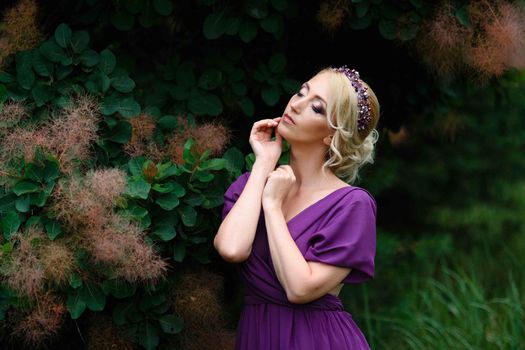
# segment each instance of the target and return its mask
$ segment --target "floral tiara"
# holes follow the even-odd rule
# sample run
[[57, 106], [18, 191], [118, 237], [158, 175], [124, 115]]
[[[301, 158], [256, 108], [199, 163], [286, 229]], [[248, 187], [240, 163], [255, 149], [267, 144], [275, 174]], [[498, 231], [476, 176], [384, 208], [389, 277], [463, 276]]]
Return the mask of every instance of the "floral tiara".
[[370, 103], [368, 97], [367, 87], [362, 84], [359, 78], [359, 74], [356, 70], [347, 68], [345, 64], [344, 66], [335, 69], [336, 72], [343, 73], [349, 79], [351, 83], [358, 95], [358, 107], [359, 111], [358, 122], [358, 130], [360, 131], [364, 130], [371, 121], [370, 108]]

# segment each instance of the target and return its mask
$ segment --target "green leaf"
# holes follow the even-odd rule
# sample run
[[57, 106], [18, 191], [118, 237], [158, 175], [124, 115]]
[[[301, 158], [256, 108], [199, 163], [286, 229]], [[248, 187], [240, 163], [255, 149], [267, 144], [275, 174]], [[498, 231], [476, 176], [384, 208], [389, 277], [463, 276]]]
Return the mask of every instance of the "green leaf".
[[381, 35], [386, 39], [390, 40], [394, 40], [397, 36], [396, 31], [397, 30], [396, 26], [396, 22], [389, 20], [384, 19], [382, 18], [379, 22], [379, 30]]
[[217, 39], [225, 33], [228, 24], [225, 10], [209, 14], [205, 19], [203, 25], [203, 33], [206, 39], [210, 40]]
[[166, 16], [170, 15], [173, 10], [173, 5], [171, 1], [169, 0], [153, 0], [153, 6], [156, 11], [161, 15]]
[[171, 115], [165, 115], [157, 121], [157, 125], [162, 129], [166, 130], [170, 130], [178, 128], [178, 124], [177, 119], [175, 116]]
[[227, 160], [220, 158], [215, 158], [201, 163], [198, 168], [200, 170], [221, 170], [225, 168], [227, 164]]
[[367, 12], [369, 8], [370, 3], [368, 2], [362, 2], [355, 6], [356, 12], [356, 16], [359, 18], [361, 18], [366, 15]]
[[68, 310], [70, 313], [72, 319], [77, 319], [82, 315], [85, 310], [87, 305], [80, 295], [79, 290], [74, 290], [68, 294], [68, 297], [66, 302], [66, 306]]
[[265, 1], [253, 0], [247, 0], [245, 3], [244, 9], [247, 14], [255, 18], [260, 19], [267, 17], [268, 15], [269, 10], [266, 2]]
[[281, 92], [278, 86], [274, 85], [265, 85], [261, 90], [261, 96], [264, 101], [270, 106], [274, 106], [279, 100]]
[[236, 82], [232, 84], [232, 91], [237, 95], [242, 96], [246, 95], [247, 91], [247, 85], [242, 82]]
[[25, 169], [24, 170], [24, 174], [25, 178], [33, 181], [38, 182], [43, 181], [45, 178], [45, 174], [43, 169], [35, 164], [36, 163], [26, 163]]
[[9, 241], [12, 235], [12, 234], [18, 230], [20, 226], [21, 222], [19, 217], [17, 213], [13, 211], [9, 211], [1, 217], [1, 228], [3, 232], [4, 238]]
[[118, 91], [124, 93], [128, 93], [132, 91], [135, 87], [135, 82], [128, 76], [117, 76], [119, 77], [112, 78], [111, 81], [111, 86], [117, 90]]
[[17, 80], [21, 87], [27, 90], [29, 90], [33, 84], [35, 80], [35, 75], [32, 69], [32, 51], [22, 51], [16, 53], [16, 63]]
[[152, 186], [152, 189], [160, 193], [167, 193], [172, 192], [175, 188], [176, 183], [169, 181], [170, 182], [162, 183], [157, 183]]
[[2, 108], [2, 104], [8, 99], [9, 94], [5, 85], [1, 84], [0, 85], [0, 112]]
[[241, 21], [239, 17], [233, 17], [231, 16], [226, 19], [226, 26], [225, 33], [229, 35], [234, 35], [238, 33]]
[[173, 314], [168, 314], [170, 315], [165, 315], [159, 318], [158, 320], [161, 327], [164, 332], [170, 334], [175, 334], [179, 333], [182, 329], [183, 325], [183, 323], [182, 319], [178, 316]]
[[161, 208], [167, 211], [169, 211], [173, 209], [178, 206], [180, 202], [178, 197], [176, 193], [168, 193], [166, 194], [160, 195], [155, 201]]
[[121, 299], [133, 296], [136, 290], [137, 286], [128, 282], [124, 280], [116, 279], [111, 279], [103, 282], [102, 287], [103, 290], [106, 295], [110, 294], [117, 298]]
[[76, 31], [75, 33], [74, 31], [71, 41], [71, 46], [74, 52], [76, 53], [80, 53], [85, 50], [88, 46], [90, 39], [89, 35], [87, 31]]
[[240, 25], [239, 31], [239, 35], [242, 41], [246, 43], [250, 42], [256, 37], [257, 33], [257, 26], [255, 21], [249, 18], [243, 18]]
[[148, 210], [138, 205], [133, 204], [132, 203], [127, 210], [123, 210], [122, 213], [125, 216], [133, 219], [140, 220], [146, 218], [148, 215]]
[[49, 77], [53, 75], [54, 70], [54, 66], [53, 63], [46, 59], [40, 52], [41, 51], [34, 51], [32, 59], [32, 65], [34, 70], [40, 75], [45, 77]]
[[176, 80], [179, 85], [185, 87], [185, 88], [189, 88], [196, 85], [196, 80], [194, 70], [194, 63], [187, 61], [177, 67], [176, 74]]
[[134, 177], [141, 178], [143, 175], [143, 165], [146, 161], [148, 159], [142, 156], [138, 156], [140, 157], [135, 157], [131, 159], [128, 163], [128, 168], [131, 173]]
[[204, 71], [200, 78], [199, 79], [198, 86], [206, 90], [212, 90], [219, 86], [220, 85], [222, 81], [223, 75], [221, 71], [216, 69], [209, 69], [205, 71]]
[[72, 59], [66, 53], [63, 48], [59, 46], [53, 41], [47, 41], [40, 46], [39, 51], [43, 56], [52, 62], [56, 63], [60, 63], [63, 65], [68, 65], [72, 63]]
[[140, 13], [138, 18], [141, 25], [145, 28], [149, 28], [159, 22], [158, 20], [159, 18], [152, 7], [151, 2], [147, 1], [149, 2], [146, 2], [146, 6], [144, 8]]
[[45, 163], [44, 172], [44, 178], [47, 179], [56, 179], [60, 174], [59, 163], [57, 159], [53, 158], [48, 158]]
[[287, 94], [292, 94], [298, 91], [299, 90], [301, 85], [297, 80], [285, 78], [286, 79], [281, 80], [280, 83], [281, 86]]
[[[182, 172], [178, 167], [170, 162], [166, 162], [168, 163], [164, 163], [157, 166], [158, 170], [158, 172], [155, 178], [158, 181], [164, 180], [166, 178], [175, 175], [180, 175]], [[179, 186], [184, 190], [183, 186]], [[182, 193], [181, 196], [182, 196], [186, 193]], [[175, 188], [175, 191], [177, 191], [177, 188]], [[174, 184], [178, 185], [178, 183]]]
[[13, 191], [15, 194], [19, 196], [23, 194], [28, 193], [37, 192], [41, 190], [41, 187], [38, 185], [30, 182], [24, 181], [20, 181], [14, 186]]
[[468, 27], [471, 25], [467, 7], [467, 5], [466, 5], [457, 9], [455, 13], [455, 16], [457, 19], [463, 26]]
[[287, 0], [272, 0], [270, 1], [272, 5], [277, 11], [281, 12], [285, 11], [288, 7], [288, 5]]
[[116, 305], [113, 309], [113, 320], [115, 324], [121, 326], [125, 324], [127, 320], [126, 321], [126, 317], [128, 310], [135, 308], [134, 304], [130, 302], [125, 302], [127, 303], [120, 303]]
[[151, 188], [151, 184], [147, 182], [144, 178], [140, 177], [131, 177], [127, 183], [127, 189], [126, 193], [131, 197], [134, 198], [147, 199]]
[[11, 253], [13, 250], [14, 246], [14, 242], [8, 242], [4, 244], [3, 243], [1, 251], [4, 253]]
[[70, 28], [67, 24], [63, 23], [61, 23], [55, 30], [54, 37], [57, 44], [63, 48], [65, 48], [71, 43], [72, 33], [72, 32]]
[[138, 335], [139, 344], [143, 346], [147, 350], [153, 350], [158, 346], [159, 342], [158, 330], [154, 325], [147, 321], [144, 321], [139, 324]]
[[129, 0], [125, 2], [125, 4], [126, 10], [130, 13], [134, 15], [138, 14], [143, 8], [144, 3], [140, 0]]
[[271, 72], [276, 73], [281, 73], [284, 69], [286, 65], [286, 58], [283, 54], [279, 53], [272, 55], [269, 62], [269, 68]]
[[79, 295], [80, 293], [82, 299], [85, 303], [88, 308], [93, 311], [100, 311], [104, 310], [106, 299], [105, 295], [101, 287], [95, 284], [84, 284], [82, 288], [79, 291]]
[[119, 100], [118, 109], [118, 111], [123, 117], [130, 118], [134, 117], [140, 114], [141, 108], [138, 102], [132, 97], [129, 97]]
[[78, 274], [73, 272], [70, 276], [69, 281], [69, 285], [73, 288], [75, 289], [80, 287], [83, 283], [81, 278]]
[[114, 12], [111, 16], [111, 23], [112, 23], [114, 27], [121, 31], [128, 31], [132, 29], [134, 24], [134, 16], [124, 12]]
[[365, 17], [355, 19], [350, 22], [350, 27], [355, 30], [360, 30], [368, 28], [371, 24], [371, 17], [369, 16], [363, 16]]
[[191, 94], [188, 104], [188, 107], [192, 113], [199, 115], [205, 115], [218, 116], [223, 110], [223, 106], [221, 100], [215, 95], [210, 93], [202, 92]]
[[401, 29], [400, 30], [399, 35], [402, 40], [407, 41], [415, 38], [418, 32], [419, 28], [419, 26], [415, 24], [410, 25]]
[[115, 126], [110, 130], [109, 130], [108, 134], [105, 139], [110, 140], [117, 143], [124, 144], [128, 142], [131, 138], [132, 134], [132, 125], [128, 121], [124, 120], [119, 120]]
[[160, 225], [156, 227], [157, 228], [153, 231], [153, 235], [154, 234], [164, 241], [169, 241], [176, 237], [177, 232], [176, 232], [175, 228], [171, 225]]
[[91, 67], [97, 65], [99, 62], [99, 56], [97, 52], [91, 49], [88, 49], [83, 51], [79, 58], [81, 63], [85, 66], [87, 67]]
[[279, 29], [279, 19], [276, 15], [272, 15], [265, 18], [260, 21], [261, 26], [266, 32], [271, 33], [277, 33]]
[[10, 74], [6, 72], [0, 71], [0, 82], [3, 83], [7, 83], [5, 84], [11, 83], [15, 81], [15, 78]]
[[42, 83], [38, 83], [32, 88], [31, 93], [37, 107], [40, 107], [44, 105], [49, 101], [53, 99], [54, 95], [54, 93], [48, 85], [40, 84]]
[[46, 224], [45, 227], [47, 233], [50, 239], [53, 240], [62, 232], [62, 229], [59, 222], [55, 220], [52, 220]]
[[246, 96], [242, 96], [239, 100], [239, 104], [244, 114], [245, 114], [248, 116], [253, 116], [255, 111], [255, 107], [251, 99]]
[[108, 49], [104, 49], [104, 50], [100, 52], [99, 61], [99, 67], [101, 71], [107, 75], [108, 75], [113, 72], [114, 69], [116, 65], [116, 58], [114, 54]]
[[178, 242], [174, 247], [173, 257], [175, 261], [179, 262], [183, 262], [184, 258], [186, 255], [186, 247], [183, 242]]
[[196, 221], [197, 214], [196, 210], [192, 207], [187, 205], [180, 205], [178, 211], [185, 226], [189, 227], [193, 227], [195, 225]]
[[19, 212], [23, 212], [24, 213], [29, 211], [30, 205], [30, 196], [27, 194], [17, 198], [17, 199], [15, 202], [15, 207]]
[[68, 76], [68, 75], [72, 73], [73, 69], [73, 66], [71, 65], [67, 66], [59, 66], [57, 67], [55, 72], [56, 78], [57, 80], [61, 80]]

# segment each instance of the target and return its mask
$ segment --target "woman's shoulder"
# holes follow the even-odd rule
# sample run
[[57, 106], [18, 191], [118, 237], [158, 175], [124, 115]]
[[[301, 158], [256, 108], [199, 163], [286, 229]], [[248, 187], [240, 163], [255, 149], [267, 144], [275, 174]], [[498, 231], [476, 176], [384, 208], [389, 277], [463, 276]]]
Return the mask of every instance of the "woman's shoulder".
[[348, 204], [352, 202], [361, 202], [370, 203], [374, 208], [375, 210], [377, 207], [377, 203], [374, 197], [370, 191], [362, 187], [356, 186], [349, 186], [349, 189], [346, 197], [347, 201], [345, 204]]

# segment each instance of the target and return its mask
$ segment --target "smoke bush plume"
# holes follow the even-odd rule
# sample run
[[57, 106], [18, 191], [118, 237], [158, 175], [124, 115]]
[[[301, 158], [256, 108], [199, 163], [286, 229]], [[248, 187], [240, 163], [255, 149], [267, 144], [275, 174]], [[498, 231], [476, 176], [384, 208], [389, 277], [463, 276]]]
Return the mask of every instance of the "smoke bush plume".
[[37, 245], [42, 241], [47, 239], [44, 233], [36, 226], [31, 226], [23, 232], [18, 232], [12, 236], [12, 240], [15, 244], [9, 260], [5, 262], [6, 266], [3, 266], [3, 271], [5, 283], [14, 291], [20, 295], [27, 296], [33, 299], [40, 292], [44, 284], [45, 276], [44, 270], [38, 258]]
[[130, 122], [132, 126], [132, 136], [130, 141], [123, 146], [123, 151], [131, 157], [145, 156], [155, 162], [159, 162], [163, 160], [164, 157], [164, 153], [161, 147], [159, 147], [153, 139], [153, 134], [156, 128], [155, 119], [147, 114], [142, 114], [137, 117], [131, 119]]
[[164, 276], [168, 263], [155, 253], [155, 251], [143, 239], [144, 234], [141, 230], [139, 225], [120, 218], [115, 214], [110, 221], [115, 222], [119, 222], [115, 225], [109, 225], [100, 230], [87, 230], [83, 233], [86, 237], [87, 247], [95, 261], [106, 264], [110, 267], [114, 277], [119, 277], [125, 279], [130, 282], [150, 282], [154, 283]]
[[33, 48], [41, 41], [42, 37], [37, 25], [38, 6], [34, 0], [21, 0], [16, 5], [5, 12], [2, 23], [0, 23], [0, 69], [4, 67], [6, 57], [16, 52]]
[[89, 313], [87, 324], [87, 328], [85, 332], [86, 346], [86, 350], [106, 350], [110, 349], [121, 350], [131, 350], [136, 349], [135, 345], [131, 342], [122, 337], [119, 330], [112, 321], [112, 317], [99, 313]]
[[481, 34], [474, 37], [474, 39], [466, 49], [466, 62], [473, 67], [477, 73], [478, 77], [481, 81], [485, 81], [492, 77], [499, 77], [510, 67], [523, 68], [525, 61], [525, 10], [519, 4], [514, 5], [504, 1], [495, 1], [482, 0], [471, 2], [468, 7], [469, 13], [473, 22], [478, 24], [482, 30]]
[[179, 117], [178, 125], [182, 125], [182, 128], [167, 141], [167, 152], [171, 160], [177, 164], [183, 164], [184, 162], [183, 157], [184, 145], [188, 138], [193, 138], [195, 143], [192, 149], [195, 156], [202, 154], [206, 149], [210, 149], [210, 156], [215, 156], [219, 155], [223, 152], [224, 148], [231, 138], [231, 131], [219, 123], [213, 122], [205, 123], [194, 128], [193, 129], [183, 117]]
[[185, 326], [181, 334], [181, 348], [188, 350], [220, 350], [233, 349], [235, 341], [235, 333], [223, 328], [225, 323], [221, 301], [223, 280], [221, 276], [206, 270], [201, 267], [196, 271], [185, 271], [181, 276], [173, 295], [173, 300], [175, 312], [183, 318]]
[[39, 126], [29, 125], [22, 127], [18, 126], [10, 131], [0, 143], [0, 150], [1, 160], [5, 162], [16, 157], [24, 157], [26, 162], [31, 162], [36, 152], [36, 148], [39, 147], [52, 153], [58, 158], [60, 166], [62, 172], [71, 175], [79, 163], [85, 162], [91, 157], [90, 152], [91, 145], [97, 138], [96, 134], [99, 115], [97, 102], [88, 95], [80, 95], [74, 99], [72, 104], [62, 110], [59, 115]]
[[346, 17], [349, 11], [348, 1], [334, 0], [330, 0], [322, 2], [318, 11], [316, 15], [317, 20], [327, 32], [333, 33], [337, 31], [341, 26], [345, 17]]
[[52, 338], [58, 335], [64, 321], [67, 310], [63, 301], [48, 292], [43, 294], [39, 294], [36, 300], [34, 308], [23, 316], [19, 316], [19, 318], [12, 328], [11, 336], [22, 340], [25, 345], [31, 347], [41, 346]]

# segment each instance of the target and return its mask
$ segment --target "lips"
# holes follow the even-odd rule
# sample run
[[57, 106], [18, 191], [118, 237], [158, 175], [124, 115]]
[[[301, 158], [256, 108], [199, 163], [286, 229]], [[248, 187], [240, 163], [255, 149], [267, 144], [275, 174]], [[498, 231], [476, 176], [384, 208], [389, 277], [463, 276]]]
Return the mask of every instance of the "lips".
[[294, 125], [295, 123], [292, 117], [287, 114], [284, 114], [284, 117], [288, 118]]

